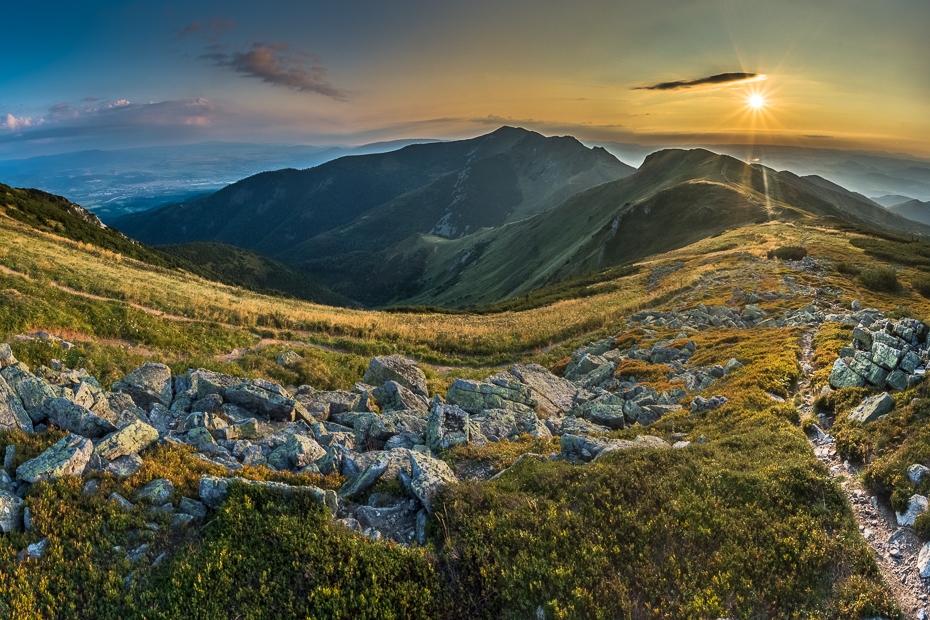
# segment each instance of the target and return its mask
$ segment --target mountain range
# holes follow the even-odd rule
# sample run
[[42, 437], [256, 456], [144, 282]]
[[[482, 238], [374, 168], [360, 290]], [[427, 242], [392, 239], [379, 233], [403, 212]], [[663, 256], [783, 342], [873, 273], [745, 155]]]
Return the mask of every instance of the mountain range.
[[193, 202], [168, 205], [157, 210], [127, 215], [112, 221], [117, 228], [149, 244], [218, 241], [268, 255], [321, 279], [337, 293], [371, 306], [416, 304], [460, 308], [491, 304], [554, 283], [680, 247], [742, 225], [759, 222], [827, 218], [903, 234], [930, 235], [930, 227], [912, 222], [866, 197], [816, 175], [801, 176], [699, 149], [670, 149], [650, 154], [636, 171], [600, 148], [589, 148], [572, 138], [548, 138], [523, 129], [506, 127], [472, 140], [407, 146], [395, 152], [343, 158], [306, 170], [285, 170], [255, 175]]

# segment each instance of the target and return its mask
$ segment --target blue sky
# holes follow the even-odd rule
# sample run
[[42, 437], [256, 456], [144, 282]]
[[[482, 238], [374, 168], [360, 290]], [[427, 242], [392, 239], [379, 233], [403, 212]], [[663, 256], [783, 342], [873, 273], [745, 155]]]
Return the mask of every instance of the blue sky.
[[[111, 148], [217, 140], [327, 144], [349, 144], [410, 137], [458, 138], [483, 133], [503, 124], [521, 125], [548, 134], [572, 134], [584, 139], [647, 143], [756, 142], [930, 153], [930, 44], [930, 4], [925, 0], [769, 0], [708, 0], [551, 2], [545, 0], [475, 1], [211, 2], [196, 0], [185, 2], [53, 2], [36, 9], [20, 4], [5, 7], [5, 61], [0, 68], [0, 159], [91, 148]], [[693, 81], [734, 71], [759, 76], [756, 80], [663, 90], [644, 89], [662, 82]], [[745, 104], [753, 93], [763, 97], [758, 109]]]

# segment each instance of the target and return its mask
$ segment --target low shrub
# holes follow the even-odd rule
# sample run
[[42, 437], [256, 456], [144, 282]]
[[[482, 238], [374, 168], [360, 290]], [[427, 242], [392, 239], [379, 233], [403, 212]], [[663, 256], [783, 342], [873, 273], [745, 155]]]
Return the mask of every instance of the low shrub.
[[915, 290], [922, 296], [930, 298], [930, 275], [921, 273], [912, 280], [912, 284]]
[[834, 265], [834, 269], [839, 273], [845, 275], [854, 276], [859, 276], [862, 270], [861, 268], [853, 264], [845, 262], [839, 262]]
[[767, 255], [769, 259], [776, 258], [782, 260], [800, 260], [807, 256], [808, 252], [805, 248], [798, 246], [782, 246], [769, 251]]
[[897, 278], [897, 273], [893, 268], [881, 267], [870, 267], [862, 270], [857, 279], [860, 284], [866, 288], [873, 291], [894, 293], [900, 290], [901, 286]]

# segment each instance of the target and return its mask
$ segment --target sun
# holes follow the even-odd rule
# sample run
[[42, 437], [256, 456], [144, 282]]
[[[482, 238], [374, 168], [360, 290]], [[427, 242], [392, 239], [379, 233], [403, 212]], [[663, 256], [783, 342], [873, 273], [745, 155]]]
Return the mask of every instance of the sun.
[[749, 97], [748, 104], [752, 109], [759, 110], [765, 107], [766, 103], [765, 99], [762, 95], [758, 94], [754, 94]]

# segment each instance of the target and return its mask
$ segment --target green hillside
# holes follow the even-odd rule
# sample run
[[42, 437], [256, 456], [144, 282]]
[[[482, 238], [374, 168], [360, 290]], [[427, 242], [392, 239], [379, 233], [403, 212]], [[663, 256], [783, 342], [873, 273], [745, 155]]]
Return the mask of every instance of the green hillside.
[[358, 306], [356, 302], [335, 293], [319, 281], [285, 264], [256, 253], [224, 244], [207, 242], [197, 242], [185, 244], [158, 246], [159, 251], [200, 267], [214, 280], [243, 287], [256, 292], [268, 294], [281, 294], [326, 305], [351, 307]]

